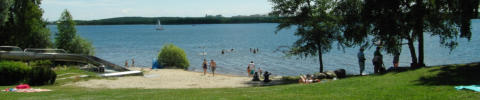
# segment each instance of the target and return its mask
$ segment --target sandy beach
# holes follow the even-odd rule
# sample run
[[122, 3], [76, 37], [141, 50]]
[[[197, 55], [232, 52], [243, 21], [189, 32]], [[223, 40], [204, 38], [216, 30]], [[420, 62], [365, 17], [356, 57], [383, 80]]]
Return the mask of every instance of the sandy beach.
[[[144, 76], [132, 76], [118, 77], [115, 79], [96, 79], [66, 84], [67, 85], [84, 87], [91, 88], [147, 88], [145, 89], [154, 88], [167, 88], [171, 89], [180, 88], [228, 88], [247, 87], [264, 83], [260, 82], [252, 82], [251, 78], [238, 76], [226, 75], [217, 74], [214, 76], [210, 73], [204, 75], [200, 72], [195, 72], [187, 71], [180, 69], [157, 69], [155, 70], [145, 69]], [[138, 68], [130, 68], [136, 70], [141, 70]]]

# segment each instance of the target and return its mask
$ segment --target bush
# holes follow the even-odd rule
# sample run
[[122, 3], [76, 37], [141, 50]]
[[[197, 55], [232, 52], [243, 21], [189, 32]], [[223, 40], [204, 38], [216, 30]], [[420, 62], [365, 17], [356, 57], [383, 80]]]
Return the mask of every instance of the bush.
[[173, 67], [187, 69], [189, 66], [189, 62], [187, 58], [186, 54], [183, 49], [180, 48], [172, 44], [167, 44], [163, 46], [161, 51], [160, 52], [158, 56], [158, 61], [160, 65], [167, 67]]
[[49, 65], [51, 65], [50, 61], [46, 60], [44, 61], [34, 61], [30, 62], [32, 66], [33, 65], [34, 65], [39, 67], [31, 67], [24, 63], [25, 62], [5, 61], [0, 61], [0, 85], [12, 85], [20, 83], [26, 82], [31, 85], [39, 85], [52, 84], [55, 82], [56, 76], [56, 72], [52, 71]]
[[0, 85], [11, 85], [19, 83], [23, 81], [24, 81], [28, 74], [31, 70], [31, 67], [27, 66], [28, 65], [22, 62], [6, 61], [0, 61]]
[[48, 67], [52, 67], [53, 65], [53, 63], [49, 60], [38, 60], [34, 61], [30, 61], [29, 64], [31, 66], [37, 66]]
[[56, 73], [49, 67], [43, 66], [39, 66], [37, 67], [33, 67], [30, 74], [29, 73], [28, 80], [28, 84], [33, 85], [39, 85], [54, 84], [56, 77]]
[[72, 44], [73, 44], [70, 51], [71, 51], [71, 53], [83, 54], [90, 55], [94, 55], [94, 47], [93, 47], [91, 42], [79, 36], [77, 36], [73, 39]]

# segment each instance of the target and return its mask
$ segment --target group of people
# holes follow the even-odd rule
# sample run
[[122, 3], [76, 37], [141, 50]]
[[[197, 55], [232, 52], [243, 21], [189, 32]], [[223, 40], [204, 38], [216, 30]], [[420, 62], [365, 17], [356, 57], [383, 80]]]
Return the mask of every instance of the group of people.
[[260, 67], [259, 66], [258, 70], [255, 70], [255, 65], [253, 61], [252, 61], [248, 64], [247, 68], [247, 72], [248, 76], [253, 78], [252, 81], [260, 81], [260, 75], [262, 75], [263, 73], [264, 80], [262, 81], [266, 82], [270, 82], [271, 80], [270, 81], [269, 76], [272, 74], [267, 71], [266, 70], [264, 74]]
[[259, 66], [258, 70], [255, 70], [255, 65], [253, 61], [252, 61], [248, 64], [247, 68], [247, 72], [249, 77], [252, 77], [256, 72], [261, 75], [263, 73], [260, 67]]
[[202, 65], [202, 67], [204, 71], [204, 75], [206, 75], [208, 67], [209, 67], [210, 67], [213, 77], [215, 75], [215, 71], [217, 66], [216, 67], [216, 63], [213, 59], [210, 61], [210, 65], [208, 66], [207, 67], [208, 63], [207, 65], [207, 61], [205, 58]]
[[[228, 50], [222, 49], [221, 54], [226, 54], [224, 53], [228, 51]], [[233, 48], [229, 50], [231, 52], [235, 51], [234, 50]]]
[[304, 83], [305, 84], [317, 82], [320, 82], [320, 79], [314, 79], [312, 75], [308, 74], [306, 75], [301, 75], [299, 81], [299, 83]]
[[259, 50], [258, 48], [252, 48], [254, 49], [250, 48], [250, 52], [254, 54], [255, 54], [260, 51]]
[[[374, 59], [373, 57], [372, 62], [374, 66], [374, 73], [381, 73], [387, 70], [385, 69], [383, 61], [383, 56], [380, 51], [381, 47], [379, 45], [376, 49], [376, 51], [374, 53]], [[365, 68], [365, 61], [366, 59], [364, 53], [363, 54], [364, 48], [362, 47], [357, 55], [359, 62], [360, 71], [360, 75], [364, 75], [363, 72]], [[394, 56], [393, 63], [393, 67], [396, 69], [398, 66], [400, 53], [395, 53]]]
[[[130, 67], [135, 67], [135, 61], [132, 57], [131, 62], [132, 62]], [[125, 60], [125, 67], [129, 67], [128, 60]]]

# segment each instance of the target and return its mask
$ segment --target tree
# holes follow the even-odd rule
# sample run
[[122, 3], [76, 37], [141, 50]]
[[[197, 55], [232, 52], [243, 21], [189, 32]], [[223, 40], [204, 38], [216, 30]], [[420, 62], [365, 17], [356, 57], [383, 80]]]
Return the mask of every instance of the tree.
[[285, 17], [280, 20], [280, 23], [277, 27], [277, 31], [283, 29], [288, 28], [292, 26], [297, 26], [297, 31], [294, 33], [301, 38], [295, 42], [292, 48], [289, 53], [291, 55], [299, 55], [305, 57], [318, 55], [319, 59], [320, 67], [320, 72], [323, 72], [323, 62], [322, 57], [323, 53], [327, 53], [332, 48], [332, 44], [336, 41], [340, 41], [341, 39], [340, 29], [337, 24], [338, 20], [331, 10], [335, 7], [335, 2], [328, 0], [271, 0], [274, 6], [273, 10], [270, 14], [274, 16], [281, 17]]
[[367, 41], [368, 37], [368, 32], [370, 31], [368, 22], [367, 22], [370, 18], [362, 16], [362, 12], [364, 8], [363, 4], [364, 4], [363, 0], [338, 0], [337, 6], [334, 9], [335, 16], [337, 16], [339, 20], [339, 26], [342, 27], [341, 30], [343, 34], [343, 41], [339, 41], [339, 43], [341, 43], [349, 47], [356, 46], [360, 46], [364, 48], [369, 45], [369, 42]]
[[[18, 46], [24, 48], [45, 48], [51, 46], [50, 36], [50, 32], [48, 28], [46, 28], [46, 21], [41, 18], [43, 13], [42, 9], [38, 6], [41, 4], [40, 0], [16, 0], [11, 2], [11, 6], [5, 8], [9, 8], [8, 9], [7, 13], [8, 19], [4, 24], [6, 25], [0, 26], [0, 35], [3, 37], [0, 37], [0, 45], [13, 45]], [[10, 1], [5, 1], [8, 2]]]
[[[371, 35], [375, 36], [375, 39], [383, 41], [388, 53], [395, 53], [401, 50], [402, 40], [407, 40], [412, 56], [412, 67], [425, 66], [424, 61], [424, 46], [423, 38], [424, 32], [428, 32], [435, 36], [439, 36], [441, 44], [453, 50], [458, 43], [456, 41], [458, 37], [463, 38], [471, 38], [470, 25], [470, 20], [475, 16], [474, 12], [478, 10], [478, 0], [462, 0], [458, 1], [444, 0], [432, 0], [428, 1], [420, 0], [397, 0], [393, 1], [375, 0], [365, 0], [362, 16], [371, 19], [364, 19], [372, 28]], [[414, 41], [418, 41], [418, 61], [415, 52], [415, 48], [413, 44]], [[460, 29], [460, 35], [458, 34]]]
[[189, 65], [189, 60], [188, 62], [187, 56], [183, 49], [182, 49], [178, 47], [173, 44], [165, 44], [162, 48], [158, 55], [158, 61], [162, 66], [169, 67], [174, 67], [179, 68], [188, 69]]
[[72, 17], [68, 10], [65, 10], [62, 14], [60, 19], [57, 22], [58, 33], [56, 34], [55, 41], [55, 47], [59, 48], [64, 49], [68, 52], [71, 53], [83, 54], [92, 55], [94, 54], [94, 49], [90, 42], [84, 39], [76, 34], [75, 22], [74, 22]]
[[6, 21], [7, 21], [8, 17], [9, 9], [11, 6], [13, 1], [11, 0], [1, 0], [0, 3], [0, 26], [3, 26]]

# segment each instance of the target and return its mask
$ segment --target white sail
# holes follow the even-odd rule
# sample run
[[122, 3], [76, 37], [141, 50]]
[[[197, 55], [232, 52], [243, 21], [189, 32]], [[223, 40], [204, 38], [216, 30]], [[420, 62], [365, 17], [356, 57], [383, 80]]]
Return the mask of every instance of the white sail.
[[158, 24], [156, 30], [163, 30], [164, 29], [161, 24], [160, 20], [157, 20]]

